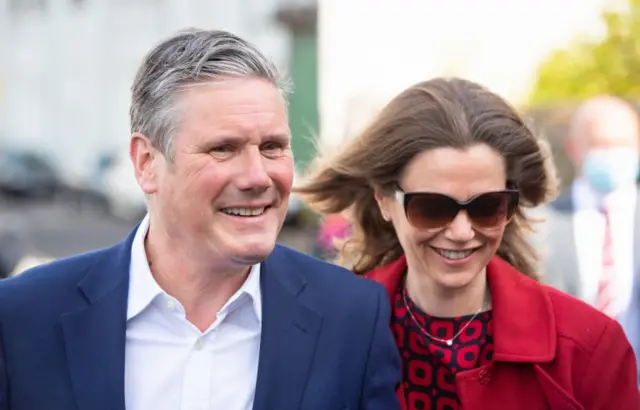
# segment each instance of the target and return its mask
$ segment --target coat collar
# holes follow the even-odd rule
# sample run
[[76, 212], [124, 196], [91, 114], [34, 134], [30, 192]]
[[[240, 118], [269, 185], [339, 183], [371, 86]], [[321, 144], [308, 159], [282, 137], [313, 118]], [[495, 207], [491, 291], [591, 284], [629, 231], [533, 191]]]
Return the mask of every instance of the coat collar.
[[[519, 272], [505, 261], [496, 256], [487, 264], [487, 278], [492, 297], [494, 340], [494, 360], [503, 362], [542, 363], [551, 361], [555, 355], [557, 338], [554, 312], [549, 298], [543, 286]], [[392, 302], [396, 292], [401, 285], [403, 276], [407, 267], [406, 258], [403, 256], [392, 263], [367, 273], [366, 276], [384, 285]]]

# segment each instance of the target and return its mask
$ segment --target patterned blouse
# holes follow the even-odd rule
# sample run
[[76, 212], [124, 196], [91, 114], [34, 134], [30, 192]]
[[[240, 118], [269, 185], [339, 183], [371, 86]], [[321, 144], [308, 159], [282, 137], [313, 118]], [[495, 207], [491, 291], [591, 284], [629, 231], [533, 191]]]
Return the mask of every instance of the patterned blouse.
[[454, 340], [451, 346], [439, 341], [431, 340], [415, 323], [405, 306], [403, 298], [404, 286], [395, 295], [392, 323], [396, 341], [402, 358], [403, 384], [408, 410], [458, 410], [462, 408], [458, 400], [455, 384], [455, 375], [459, 372], [472, 369], [490, 363], [493, 355], [492, 311], [482, 312], [471, 320], [473, 315], [451, 318], [442, 318], [430, 316], [419, 309], [405, 293], [407, 302], [416, 320], [433, 336], [440, 339], [450, 339], [463, 327], [467, 325], [463, 332]]

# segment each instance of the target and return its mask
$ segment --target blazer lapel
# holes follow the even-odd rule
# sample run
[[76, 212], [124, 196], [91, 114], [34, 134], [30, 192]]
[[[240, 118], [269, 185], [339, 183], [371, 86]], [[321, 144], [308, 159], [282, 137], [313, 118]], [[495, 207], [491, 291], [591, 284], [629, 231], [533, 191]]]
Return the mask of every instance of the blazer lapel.
[[281, 248], [277, 247], [272, 254], [261, 266], [261, 284], [263, 303], [263, 319], [257, 383], [254, 405], [255, 410], [283, 409], [300, 409], [304, 390], [311, 369], [323, 317], [311, 304], [308, 297], [311, 290], [306, 288], [307, 282], [300, 272], [301, 266], [296, 266], [295, 261], [289, 258]]
[[103, 253], [101, 259], [96, 258], [94, 266], [78, 285], [80, 302], [84, 307], [61, 317], [69, 371], [79, 410], [125, 410], [124, 391], [126, 313], [127, 305], [130, 249], [134, 232], [126, 240]]

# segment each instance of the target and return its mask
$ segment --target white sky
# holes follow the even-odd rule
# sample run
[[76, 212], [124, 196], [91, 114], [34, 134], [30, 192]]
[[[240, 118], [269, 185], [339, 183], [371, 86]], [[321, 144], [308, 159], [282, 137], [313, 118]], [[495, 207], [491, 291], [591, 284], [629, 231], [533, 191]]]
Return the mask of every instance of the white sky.
[[569, 42], [580, 35], [600, 36], [603, 30], [598, 15], [608, 0], [343, 0], [318, 0], [320, 13], [320, 104], [323, 139], [336, 141], [341, 140], [348, 123], [347, 113], [353, 117], [357, 128], [373, 109], [401, 89], [413, 83], [438, 75], [459, 75], [482, 83], [516, 103], [522, 103], [535, 79], [535, 70], [542, 59], [553, 49]]

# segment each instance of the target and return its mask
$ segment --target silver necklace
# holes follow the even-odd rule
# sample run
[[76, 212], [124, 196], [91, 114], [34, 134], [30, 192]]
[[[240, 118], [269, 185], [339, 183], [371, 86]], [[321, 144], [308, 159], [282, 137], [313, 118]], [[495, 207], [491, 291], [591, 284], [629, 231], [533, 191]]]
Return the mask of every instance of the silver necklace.
[[420, 330], [425, 335], [432, 340], [442, 343], [446, 344], [448, 346], [452, 346], [454, 341], [471, 323], [475, 319], [477, 315], [483, 311], [486, 304], [486, 301], [483, 305], [465, 324], [451, 339], [443, 339], [433, 336], [419, 323], [409, 305], [406, 295], [406, 287], [402, 292], [402, 296], [404, 305], [411, 318], [414, 323]]

